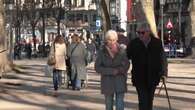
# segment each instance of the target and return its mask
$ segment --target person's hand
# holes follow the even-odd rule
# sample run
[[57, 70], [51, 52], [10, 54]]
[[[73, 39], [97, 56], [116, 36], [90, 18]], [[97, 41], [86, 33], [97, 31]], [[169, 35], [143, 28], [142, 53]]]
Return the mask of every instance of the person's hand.
[[119, 70], [118, 69], [114, 69], [113, 71], [113, 75], [117, 75], [119, 72]]
[[128, 47], [124, 44], [120, 44], [120, 46], [121, 48], [126, 49]]
[[168, 77], [164, 75], [160, 77], [162, 78], [161, 79], [166, 82], [167, 78]]
[[128, 74], [127, 73], [124, 68], [118, 68], [119, 74], [124, 75]]

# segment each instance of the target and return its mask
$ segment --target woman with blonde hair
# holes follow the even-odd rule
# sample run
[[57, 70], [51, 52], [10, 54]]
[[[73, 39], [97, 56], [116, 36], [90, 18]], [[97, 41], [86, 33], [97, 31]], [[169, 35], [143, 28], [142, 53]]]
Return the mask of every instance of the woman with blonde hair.
[[51, 49], [49, 57], [54, 56], [55, 56], [56, 63], [53, 66], [53, 81], [55, 93], [56, 93], [58, 89], [61, 85], [62, 81], [62, 73], [64, 73], [66, 69], [66, 65], [65, 61], [66, 55], [66, 46], [64, 38], [60, 35], [56, 36], [56, 37], [52, 46]]
[[105, 98], [105, 100], [106, 110], [113, 110], [113, 103], [114, 97], [115, 95], [116, 103], [116, 110], [124, 110], [124, 94], [127, 90], [127, 73], [129, 66], [129, 62], [126, 55], [124, 48], [121, 48], [117, 42], [118, 38], [116, 31], [112, 30], [110, 30], [106, 33], [105, 38], [105, 46], [104, 44], [100, 50], [99, 50], [97, 58], [95, 62], [95, 69], [101, 76], [101, 93], [104, 94]]

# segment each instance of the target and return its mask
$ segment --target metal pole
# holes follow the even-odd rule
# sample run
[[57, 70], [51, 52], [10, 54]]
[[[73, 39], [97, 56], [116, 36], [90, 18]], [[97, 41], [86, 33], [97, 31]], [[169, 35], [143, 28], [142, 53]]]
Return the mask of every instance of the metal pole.
[[179, 5], [178, 16], [179, 28], [179, 34], [181, 38], [181, 13], [182, 3], [181, 5], [182, 0], [179, 0]]
[[43, 57], [47, 56], [45, 54], [45, 15], [43, 13], [42, 17], [42, 21], [43, 25], [42, 30], [42, 39], [43, 37], [42, 41], [43, 39], [43, 45], [42, 43], [43, 48], [42, 57]]
[[136, 14], [136, 9], [135, 11], [136, 7], [136, 1], [134, 0], [133, 3], [133, 8], [132, 13], [133, 11], [133, 18], [134, 16], [133, 21], [133, 38], [137, 37], [136, 36], [136, 16], [135, 18]]
[[182, 36], [181, 25], [181, 20], [182, 6], [182, 0], [179, 0], [179, 7], [178, 16], [179, 28], [178, 26], [179, 30], [179, 35], [180, 41], [182, 45], [182, 47], [186, 48], [185, 47], [185, 38], [182, 38], [185, 36]]
[[161, 35], [162, 45], [164, 48], [164, 15], [163, 8], [164, 8], [162, 4], [161, 6]]

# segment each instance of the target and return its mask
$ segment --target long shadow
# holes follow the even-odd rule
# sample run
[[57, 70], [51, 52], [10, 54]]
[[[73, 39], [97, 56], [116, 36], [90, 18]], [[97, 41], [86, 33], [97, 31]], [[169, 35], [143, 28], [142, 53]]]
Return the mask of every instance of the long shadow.
[[[91, 97], [87, 96], [80, 96], [83, 94], [75, 95], [74, 95], [66, 93], [60, 93], [60, 95], [59, 99], [63, 100], [73, 100], [86, 102], [95, 103], [104, 104], [104, 99], [100, 98]], [[10, 99], [5, 97], [4, 97], [0, 95], [0, 97], [1, 99], [9, 101], [18, 103], [18, 100], [23, 103], [26, 104], [38, 106], [48, 108], [58, 108], [57, 110], [65, 109], [64, 107], [58, 106], [55, 104], [49, 104], [51, 105], [43, 104], [38, 104], [34, 102], [31, 102], [27, 100], [23, 99], [23, 97], [19, 97], [9, 92], [5, 92], [6, 94], [12, 96], [10, 97], [14, 97]], [[14, 90], [24, 90], [27, 92], [25, 93], [31, 92], [38, 93], [36, 94], [44, 95], [44, 90], [43, 86], [38, 86], [36, 87], [28, 85], [23, 84], [20, 86], [9, 86], [5, 85], [1, 86], [0, 84], [1, 88], [2, 88]], [[180, 97], [176, 96], [170, 96], [171, 99], [189, 102], [195, 102], [195, 99], [191, 98]], [[128, 108], [137, 108], [137, 104], [132, 102], [125, 102], [125, 106]], [[180, 90], [171, 88], [168, 88], [169, 92], [170, 91], [193, 93], [194, 95], [195, 91]], [[29, 79], [24, 78], [20, 78], [21, 80], [37, 82], [44, 83], [52, 83], [49, 81], [40, 81]], [[93, 89], [98, 90], [96, 89], [100, 90], [99, 84], [89, 84], [89, 89]], [[75, 107], [79, 109], [80, 110], [89, 110], [89, 109], [82, 107], [80, 107], [76, 105], [72, 105], [70, 104], [68, 108]], [[166, 110], [168, 109], [163, 107], [157, 106], [153, 107], [157, 110]], [[137, 94], [136, 91], [132, 90], [129, 90], [128, 93], [135, 94]], [[165, 95], [161, 95], [161, 94], [159, 95], [155, 95], [156, 97], [165, 98], [166, 98]], [[187, 78], [185, 77], [170, 77], [173, 78]], [[93, 82], [100, 82], [97, 80], [90, 80]], [[59, 103], [62, 103], [60, 100], [59, 101]], [[191, 78], [189, 79], [193, 79], [195, 78]], [[74, 110], [76, 109], [72, 109], [70, 110]], [[38, 68], [40, 66], [39, 64]], [[43, 100], [44, 102], [44, 99]]]
[[195, 79], [195, 77], [182, 77], [172, 76], [168, 76], [168, 78], [181, 79]]
[[27, 71], [22, 73], [17, 73], [15, 74], [20, 74], [28, 76], [43, 77], [44, 78], [45, 77], [49, 77], [44, 75], [46, 74], [37, 74], [37, 72], [31, 72]]
[[[60, 96], [62, 96], [58, 98], [62, 99], [69, 100], [69, 99], [78, 101], [82, 101], [86, 102], [95, 103], [104, 104], [104, 100], [100, 98], [89, 97], [89, 96], [74, 95], [66, 93], [60, 93]], [[19, 88], [6, 88], [8, 89], [23, 90], [23, 88], [27, 88], [24, 90], [37, 93], [40, 93], [40, 88], [42, 88], [41, 86], [39, 87], [33, 87], [29, 86], [28, 88], [28, 86], [24, 87], [26, 86], [22, 86]], [[26, 103], [24, 104], [29, 104], [37, 106], [46, 106], [44, 105], [38, 104], [30, 102], [25, 102], [27, 101], [23, 99], [19, 99], [22, 97], [13, 96], [16, 102], [17, 100], [21, 100], [18, 102]], [[173, 96], [172, 96], [169, 98], [177, 100], [188, 101], [192, 102], [195, 101], [195, 100], [190, 99], [188, 98], [184, 98]], [[136, 103], [126, 102], [125, 103], [126, 107], [129, 108], [135, 107], [136, 109], [137, 105]], [[158, 107], [154, 107], [158, 110], [163, 110], [167, 109], [162, 107], [156, 106]], [[158, 97], [165, 98], [165, 96], [163, 95], [158, 95]], [[136, 94], [136, 92], [134, 91], [130, 91], [128, 92]], [[1, 98], [1, 99], [7, 100], [5, 98], [0, 96]], [[9, 101], [11, 101], [15, 102], [14, 101], [14, 100], [7, 99], [8, 100]], [[51, 109], [52, 107], [56, 107], [57, 106], [51, 105]], [[12, 95], [10, 92], [8, 95]], [[7, 86], [3, 87], [4, 88]], [[94, 88], [97, 89], [99, 88]]]
[[96, 82], [100, 83], [100, 80], [93, 79], [89, 79], [88, 82]]
[[183, 83], [179, 82], [175, 82], [167, 81], [167, 83], [172, 84], [180, 85], [189, 86], [195, 86], [195, 84]]
[[186, 93], [195, 94], [195, 91], [193, 90], [184, 90], [172, 88], [167, 87], [168, 92], [169, 91], [176, 92], [181, 92]]
[[35, 71], [45, 72], [44, 71], [44, 69], [45, 65], [23, 65], [19, 68], [23, 69], [21, 70], [25, 72], [25, 70], [30, 70], [28, 69]]
[[[41, 83], [50, 83], [50, 81], [46, 81], [38, 79], [36, 80], [37, 79], [33, 79], [30, 77], [28, 78], [18, 77], [17, 76], [14, 78], [18, 79], [23, 80], [23, 83], [31, 81], [31, 82], [35, 82], [38, 83], [36, 82]], [[14, 79], [13, 77], [12, 79]], [[8, 77], [8, 79], [9, 79], [9, 78]]]

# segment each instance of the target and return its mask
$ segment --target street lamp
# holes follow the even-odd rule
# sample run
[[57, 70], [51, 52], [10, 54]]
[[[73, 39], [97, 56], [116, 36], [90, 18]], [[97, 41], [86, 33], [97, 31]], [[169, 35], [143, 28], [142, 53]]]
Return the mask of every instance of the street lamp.
[[115, 16], [116, 14], [116, 5], [115, 0], [111, 0], [110, 3], [110, 14], [111, 16]]
[[164, 46], [164, 11], [163, 13], [164, 7], [166, 0], [160, 0], [161, 12], [161, 37], [163, 48]]
[[[117, 20], [116, 13], [116, 1], [115, 0], [111, 0], [109, 6], [110, 4], [109, 10], [112, 23], [111, 21], [112, 26], [113, 25], [116, 24], [118, 19]], [[112, 27], [117, 28], [115, 26]]]
[[136, 9], [137, 1], [134, 0], [132, 5], [133, 17], [133, 28], [132, 26], [133, 30], [133, 35], [131, 35], [135, 37], [136, 35]]

